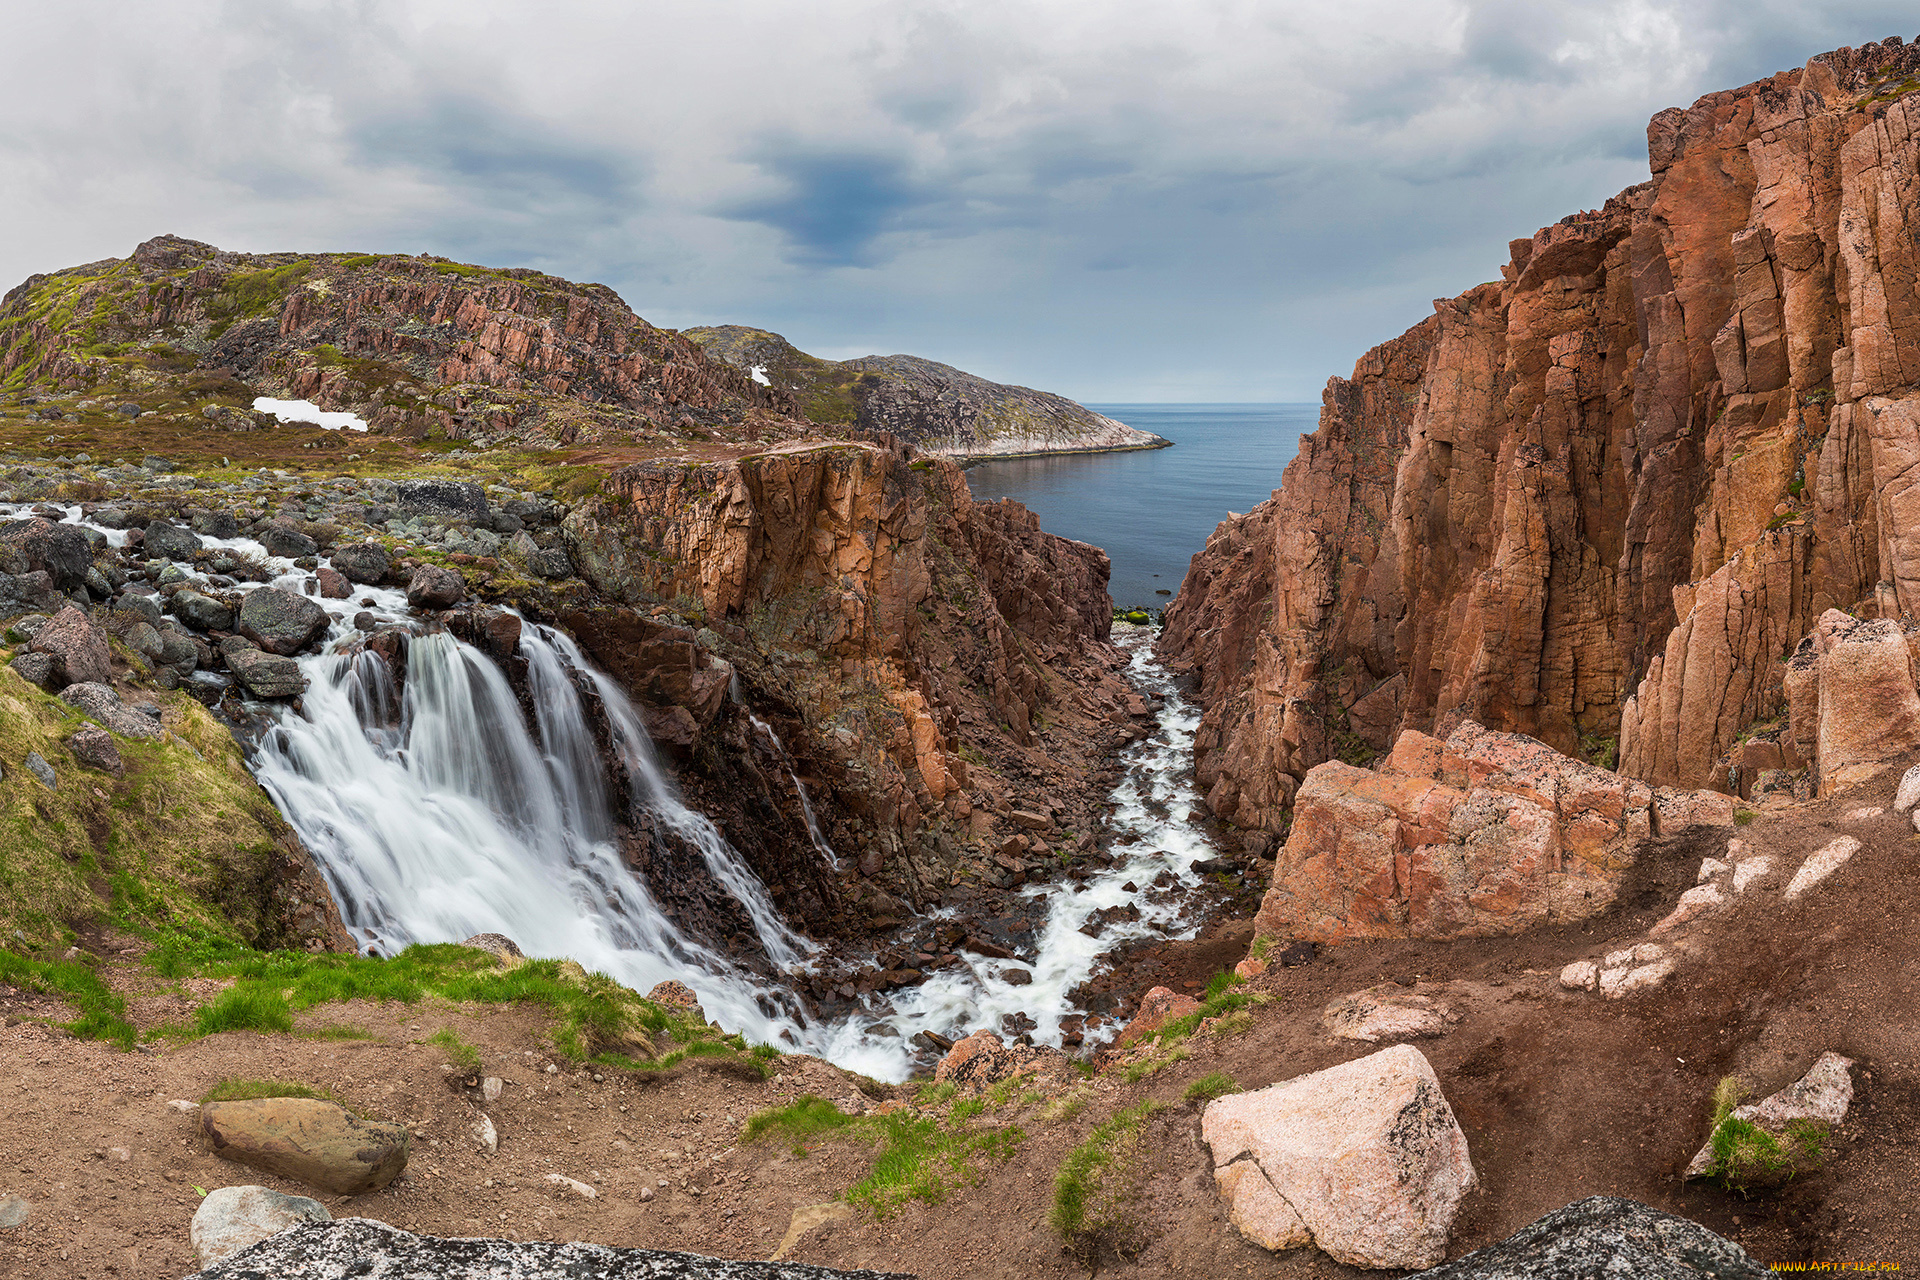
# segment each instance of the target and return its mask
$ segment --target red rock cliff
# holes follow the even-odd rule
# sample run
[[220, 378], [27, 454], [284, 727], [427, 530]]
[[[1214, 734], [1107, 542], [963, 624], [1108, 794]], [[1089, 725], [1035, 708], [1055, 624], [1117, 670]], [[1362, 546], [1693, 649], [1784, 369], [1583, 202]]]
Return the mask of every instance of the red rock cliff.
[[1162, 653], [1199, 674], [1206, 708], [1197, 765], [1213, 811], [1264, 840], [1283, 829], [1285, 807], [1308, 768], [1330, 757], [1371, 758], [1408, 728], [1445, 736], [1467, 719], [1604, 760], [1617, 742], [1622, 772], [1659, 785], [1724, 785], [1726, 752], [1741, 728], [1782, 708], [1782, 660], [1825, 608], [1920, 611], [1920, 396], [1919, 204], [1920, 46], [1891, 41], [1817, 56], [1803, 68], [1656, 115], [1648, 128], [1651, 180], [1514, 244], [1502, 280], [1435, 304], [1435, 314], [1328, 383], [1321, 420], [1270, 502], [1219, 526], [1168, 609]]

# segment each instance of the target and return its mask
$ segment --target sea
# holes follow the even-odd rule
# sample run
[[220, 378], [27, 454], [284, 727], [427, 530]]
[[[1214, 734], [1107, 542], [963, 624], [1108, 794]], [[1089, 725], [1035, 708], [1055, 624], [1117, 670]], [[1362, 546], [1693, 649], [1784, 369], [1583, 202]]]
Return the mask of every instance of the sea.
[[1155, 450], [990, 460], [969, 466], [966, 476], [976, 500], [1015, 499], [1035, 512], [1046, 531], [1101, 547], [1112, 560], [1111, 596], [1118, 607], [1162, 608], [1177, 590], [1191, 559], [1229, 512], [1243, 513], [1270, 497], [1299, 446], [1299, 437], [1316, 429], [1319, 403], [1087, 403], [1096, 412], [1173, 441], [1173, 447]]

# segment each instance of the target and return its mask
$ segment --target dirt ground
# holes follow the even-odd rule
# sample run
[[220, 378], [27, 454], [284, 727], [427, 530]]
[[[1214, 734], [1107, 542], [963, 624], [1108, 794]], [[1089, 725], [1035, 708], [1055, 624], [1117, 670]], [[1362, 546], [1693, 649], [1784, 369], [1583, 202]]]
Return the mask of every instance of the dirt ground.
[[[1560, 1205], [1594, 1193], [1620, 1194], [1705, 1223], [1765, 1262], [1822, 1261], [1920, 1268], [1920, 1027], [1914, 1016], [1920, 981], [1920, 840], [1899, 814], [1849, 821], [1849, 811], [1887, 802], [1899, 771], [1822, 805], [1762, 813], [1750, 826], [1676, 843], [1643, 859], [1622, 908], [1580, 927], [1451, 944], [1392, 942], [1324, 948], [1310, 964], [1273, 968], [1252, 986], [1270, 998], [1244, 1033], [1190, 1041], [1191, 1056], [1131, 1085], [1115, 1070], [1088, 1081], [1089, 1103], [1075, 1118], [1049, 1122], [1040, 1103], [990, 1116], [1027, 1132], [1015, 1155], [937, 1205], [916, 1204], [878, 1221], [861, 1211], [804, 1235], [790, 1257], [946, 1278], [1086, 1275], [1046, 1225], [1054, 1175], [1066, 1154], [1114, 1110], [1149, 1097], [1166, 1105], [1149, 1124], [1134, 1216], [1141, 1233], [1136, 1257], [1105, 1260], [1103, 1276], [1358, 1276], [1312, 1249], [1274, 1255], [1247, 1243], [1224, 1221], [1186, 1085], [1221, 1070], [1248, 1090], [1364, 1055], [1373, 1047], [1327, 1038], [1318, 1015], [1333, 996], [1393, 980], [1446, 1000], [1460, 1019], [1441, 1037], [1421, 1042], [1466, 1133], [1480, 1182], [1455, 1220], [1450, 1257], [1502, 1238]], [[835, 1200], [870, 1167], [871, 1148], [821, 1141], [800, 1157], [778, 1141], [742, 1145], [739, 1125], [755, 1111], [808, 1092], [839, 1100], [858, 1097], [858, 1082], [822, 1062], [788, 1058], [765, 1084], [693, 1070], [661, 1082], [575, 1069], [550, 1055], [541, 1016], [520, 1008], [344, 1004], [309, 1011], [300, 1030], [349, 1025], [374, 1037], [353, 1041], [237, 1032], [124, 1053], [47, 1028], [52, 1002], [0, 986], [0, 1192], [30, 1201], [29, 1222], [0, 1234], [0, 1278], [180, 1277], [194, 1270], [187, 1229], [202, 1188], [260, 1182], [297, 1195], [311, 1191], [214, 1158], [194, 1137], [192, 1113], [171, 1109], [228, 1077], [300, 1079], [383, 1118], [406, 1120], [417, 1135], [409, 1171], [388, 1189], [349, 1199], [321, 1197], [336, 1216], [360, 1215], [431, 1234], [596, 1241], [756, 1259], [773, 1254], [799, 1208]], [[1678, 1175], [1704, 1138], [1715, 1082], [1738, 1073], [1761, 1095], [1792, 1082], [1827, 1048], [1855, 1058], [1856, 1101], [1821, 1170], [1751, 1200]], [[1865, 841], [1853, 860], [1797, 904], [1754, 893], [1698, 933], [1707, 950], [1661, 988], [1614, 1002], [1558, 987], [1560, 966], [1641, 938], [1730, 835], [1750, 842], [1787, 870], [1843, 830]], [[498, 1154], [486, 1154], [470, 1134], [474, 1108], [432, 1034], [445, 1028], [474, 1045], [505, 1093], [487, 1108], [501, 1135]], [[1244, 923], [1153, 956], [1153, 981], [1196, 985], [1244, 946]], [[129, 1006], [142, 1026], [179, 1016], [207, 991], [169, 986], [129, 966], [119, 980], [154, 990]], [[552, 1172], [592, 1185], [596, 1200], [544, 1182]]]

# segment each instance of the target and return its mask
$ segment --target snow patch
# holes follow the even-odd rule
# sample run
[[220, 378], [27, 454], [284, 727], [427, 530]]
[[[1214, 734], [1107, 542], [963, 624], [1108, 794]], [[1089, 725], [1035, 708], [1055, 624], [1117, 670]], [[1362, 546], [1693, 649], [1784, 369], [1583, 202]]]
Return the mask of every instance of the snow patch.
[[331, 430], [347, 429], [364, 432], [368, 430], [368, 423], [351, 412], [327, 412], [308, 400], [283, 400], [263, 396], [255, 398], [252, 407], [256, 412], [272, 413], [279, 422], [306, 422]]
[[749, 371], [751, 379], [763, 386], [772, 386], [766, 375], [766, 366], [762, 365], [751, 366]]

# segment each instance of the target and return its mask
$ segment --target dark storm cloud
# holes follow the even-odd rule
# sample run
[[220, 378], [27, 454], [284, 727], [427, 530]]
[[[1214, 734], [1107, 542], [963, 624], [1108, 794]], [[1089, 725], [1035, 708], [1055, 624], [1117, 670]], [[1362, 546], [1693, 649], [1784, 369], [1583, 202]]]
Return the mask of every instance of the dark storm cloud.
[[781, 188], [777, 194], [740, 201], [719, 210], [727, 217], [765, 224], [785, 237], [790, 261], [817, 266], [868, 265], [875, 257], [874, 240], [898, 226], [907, 213], [926, 204], [929, 196], [910, 179], [901, 157], [870, 153], [816, 153], [791, 142], [763, 144], [756, 164]]

